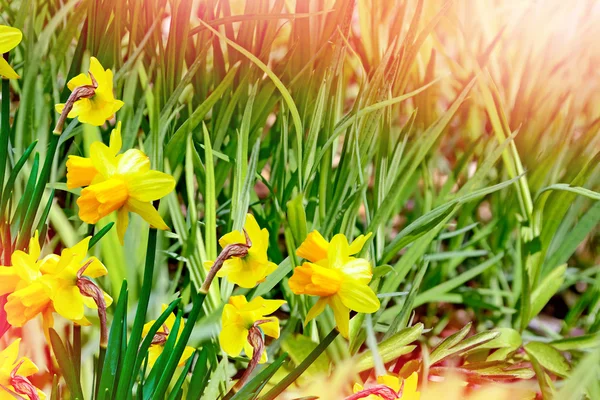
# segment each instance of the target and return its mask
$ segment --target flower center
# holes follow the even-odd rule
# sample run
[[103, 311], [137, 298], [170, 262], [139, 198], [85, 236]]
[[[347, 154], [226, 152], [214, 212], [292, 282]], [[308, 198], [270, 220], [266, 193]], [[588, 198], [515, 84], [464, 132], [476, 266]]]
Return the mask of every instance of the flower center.
[[301, 266], [296, 268], [293, 276], [289, 279], [289, 284], [292, 291], [297, 294], [305, 294], [323, 297], [331, 296], [339, 291], [342, 281], [342, 273], [335, 269], [327, 268], [311, 263], [305, 263]]

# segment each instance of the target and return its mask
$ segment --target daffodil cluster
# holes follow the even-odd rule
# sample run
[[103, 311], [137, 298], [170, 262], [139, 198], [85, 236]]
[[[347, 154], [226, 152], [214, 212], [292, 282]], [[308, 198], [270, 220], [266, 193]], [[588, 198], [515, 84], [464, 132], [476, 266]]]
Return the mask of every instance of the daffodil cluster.
[[150, 225], [158, 229], [167, 231], [168, 227], [151, 202], [165, 196], [175, 188], [175, 181], [173, 177], [163, 172], [151, 170], [149, 157], [139, 149], [130, 149], [120, 154], [122, 143], [120, 122], [116, 128], [112, 131], [109, 146], [99, 141], [93, 143], [90, 147], [90, 157], [69, 156], [67, 163], [67, 187], [71, 189], [84, 187], [77, 202], [81, 220], [90, 224], [96, 224], [99, 220], [115, 211], [117, 212], [117, 232], [122, 245], [129, 220], [129, 212], [136, 213], [146, 220]]
[[[224, 351], [232, 357], [236, 357], [244, 350], [247, 357], [252, 359], [247, 371], [251, 371], [254, 366], [252, 362], [261, 363], [266, 362], [266, 354], [262, 334], [275, 338], [279, 337], [279, 320], [273, 316], [269, 316], [286, 302], [282, 300], [266, 300], [259, 296], [248, 301], [245, 296], [231, 296], [223, 310], [222, 319], [222, 329], [219, 336], [221, 346]], [[204, 264], [209, 271], [209, 276], [225, 277], [230, 281], [244, 288], [253, 288], [261, 282], [278, 267], [270, 261], [267, 254], [269, 239], [269, 233], [267, 229], [260, 227], [252, 214], [247, 214], [243, 231], [233, 231], [220, 238], [219, 243], [224, 250], [216, 261], [209, 261]], [[245, 374], [238, 383], [243, 382], [247, 374]], [[254, 354], [260, 350], [260, 357]]]
[[349, 328], [349, 314], [351, 310], [363, 313], [373, 313], [379, 309], [380, 303], [375, 293], [369, 286], [372, 276], [372, 268], [367, 259], [352, 257], [360, 252], [370, 235], [365, 236], [361, 235], [350, 244], [345, 236], [337, 233], [328, 243], [318, 231], [312, 231], [297, 251], [297, 255], [309, 261], [296, 268], [289, 282], [290, 289], [296, 294], [305, 294], [319, 297], [317, 301], [307, 314], [306, 323], [318, 316], [328, 304], [332, 309], [338, 329], [342, 336], [348, 338]]
[[[84, 315], [85, 307], [97, 309], [98, 305], [93, 298], [82, 292], [82, 282], [90, 282], [88, 278], [96, 278], [107, 274], [107, 268], [95, 257], [87, 257], [90, 237], [85, 238], [73, 247], [64, 249], [60, 256], [53, 253], [42, 258], [38, 238], [37, 234], [30, 240], [28, 252], [17, 250], [11, 256], [11, 266], [0, 266], [0, 295], [7, 295], [7, 301], [4, 308], [7, 315], [7, 320], [12, 326], [21, 327], [27, 322], [40, 314], [43, 316], [44, 327], [46, 331], [54, 325], [53, 313], [56, 312], [65, 318], [81, 325], [87, 325], [91, 324]], [[105, 305], [109, 305], [112, 301], [111, 297], [103, 293]]]

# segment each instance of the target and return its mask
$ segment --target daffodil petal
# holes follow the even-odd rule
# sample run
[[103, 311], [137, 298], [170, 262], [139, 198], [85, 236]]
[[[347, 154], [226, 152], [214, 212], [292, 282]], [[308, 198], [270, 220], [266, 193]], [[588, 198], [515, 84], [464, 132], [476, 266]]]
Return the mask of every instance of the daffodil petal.
[[280, 329], [279, 320], [275, 317], [266, 317], [260, 319], [269, 321], [259, 325], [260, 328], [266, 336], [269, 336], [275, 339], [279, 338], [280, 333]]
[[110, 148], [101, 142], [94, 142], [90, 147], [90, 157], [95, 168], [104, 178], [108, 178], [112, 176], [117, 170], [117, 160], [110, 150]]
[[151, 369], [154, 365], [156, 362], [158, 358], [162, 353], [163, 349], [163, 346], [159, 345], [151, 345], [149, 349], [148, 350], [148, 368]]
[[5, 78], [8, 79], [17, 79], [20, 77], [8, 63], [3, 57], [0, 57], [0, 76]]
[[236, 324], [232, 324], [223, 326], [221, 331], [219, 335], [219, 341], [222, 349], [230, 356], [235, 357], [239, 355], [244, 347], [244, 345], [247, 341], [248, 331], [241, 326]]
[[17, 374], [21, 376], [27, 377], [36, 374], [39, 370], [37, 366], [29, 359], [26, 357], [21, 357], [16, 363], [18, 366], [20, 362], [20, 365], [17, 371]]
[[148, 172], [150, 169], [150, 161], [148, 156], [141, 151], [136, 149], [131, 149], [123, 153], [118, 162], [118, 166], [116, 172], [119, 174], [130, 174], [144, 172]]
[[326, 298], [319, 298], [316, 303], [312, 306], [308, 313], [307, 313], [305, 322], [304, 323], [305, 325], [323, 312], [328, 302]]
[[84, 316], [84, 305], [81, 293], [76, 285], [59, 290], [53, 297], [53, 303], [57, 313], [68, 319], [73, 321], [82, 319]]
[[364, 284], [352, 279], [348, 279], [343, 282], [339, 291], [338, 295], [344, 305], [352, 310], [363, 313], [372, 313], [378, 310], [380, 306], [380, 302], [373, 290], [366, 284]]
[[107, 275], [108, 273], [107, 269], [103, 263], [99, 259], [95, 257], [90, 257], [86, 262], [90, 262], [85, 271], [84, 275], [89, 277], [94, 278]]
[[124, 239], [127, 229], [129, 222], [129, 209], [125, 206], [118, 210], [116, 226], [118, 237], [121, 245], [124, 245]]
[[347, 339], [349, 335], [349, 311], [348, 307], [343, 304], [340, 298], [336, 295], [330, 297], [329, 303], [333, 310], [334, 315], [336, 324], [340, 333], [343, 337]]
[[109, 145], [110, 150], [116, 155], [120, 151], [122, 146], [121, 125], [121, 121], [119, 121], [116, 126], [112, 131], [110, 136]]
[[84, 86], [91, 85], [92, 83], [91, 78], [86, 74], [82, 73], [74, 77], [67, 83], [67, 87], [72, 91], [76, 88], [80, 86]]
[[360, 258], [356, 258], [348, 261], [344, 264], [343, 269], [344, 274], [354, 280], [356, 280], [362, 283], [367, 284], [371, 281], [372, 277], [372, 273], [371, 264], [365, 259]]
[[138, 214], [152, 226], [157, 229], [163, 230], [167, 230], [169, 229], [165, 222], [160, 216], [158, 212], [151, 203], [144, 203], [130, 197], [127, 202], [127, 206], [130, 211]]
[[184, 351], [180, 359], [178, 366], [184, 366], [186, 362], [193, 354], [195, 350], [193, 347], [187, 346], [184, 349]]
[[328, 262], [330, 268], [341, 268], [344, 264], [345, 259], [348, 255], [348, 245], [347, 238], [341, 234], [337, 234], [331, 239], [330, 244], [328, 248]]
[[14, 48], [21, 42], [22, 38], [22, 32], [17, 28], [12, 27], [4, 25], [0, 25], [0, 54], [7, 53]]
[[370, 232], [366, 235], [361, 235], [354, 239], [354, 241], [350, 244], [349, 249], [349, 255], [354, 255], [360, 252], [364, 246], [367, 240], [371, 237], [372, 233], [373, 232]]
[[138, 176], [132, 175], [136, 177], [128, 182], [128, 190], [131, 197], [143, 202], [148, 202], [160, 199], [170, 193], [175, 187], [175, 180], [171, 175], [157, 171], [149, 171]]

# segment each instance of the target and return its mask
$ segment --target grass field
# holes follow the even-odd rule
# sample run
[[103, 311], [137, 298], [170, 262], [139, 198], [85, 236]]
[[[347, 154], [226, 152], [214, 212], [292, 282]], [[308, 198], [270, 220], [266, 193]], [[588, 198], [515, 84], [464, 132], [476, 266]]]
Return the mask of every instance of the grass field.
[[372, 399], [600, 399], [600, 45], [600, 4], [593, 0], [188, 0], [0, 0], [0, 265], [0, 399]]

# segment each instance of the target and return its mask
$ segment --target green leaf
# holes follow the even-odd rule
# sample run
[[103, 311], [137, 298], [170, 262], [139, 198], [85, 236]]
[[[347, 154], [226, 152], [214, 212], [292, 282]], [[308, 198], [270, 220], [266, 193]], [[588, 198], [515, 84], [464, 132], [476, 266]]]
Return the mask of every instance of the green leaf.
[[[413, 326], [404, 329], [394, 334], [394, 335], [383, 341], [378, 346], [378, 351], [384, 363], [386, 363], [398, 358], [401, 355], [410, 353], [415, 347], [414, 345], [409, 345], [420, 338], [424, 328], [423, 323], [418, 323]], [[373, 367], [374, 363], [373, 357], [370, 351], [367, 351], [360, 354], [356, 361], [356, 369], [358, 372], [367, 370]]]
[[592, 334], [589, 334], [561, 339], [550, 342], [549, 345], [560, 351], [585, 350], [596, 348], [600, 347], [600, 334], [596, 333]]
[[570, 371], [570, 367], [567, 361], [559, 351], [550, 345], [539, 342], [530, 342], [524, 346], [525, 350], [530, 357], [538, 361], [540, 365], [549, 371], [559, 376], [564, 377], [568, 376]]
[[50, 328], [49, 333], [51, 344], [59, 366], [61, 373], [64, 378], [74, 400], [75, 399], [84, 400], [84, 398], [78, 376], [75, 367], [72, 362], [59, 336], [54, 329]]
[[555, 269], [545, 277], [538, 287], [531, 293], [531, 309], [529, 319], [530, 320], [539, 314], [551, 298], [553, 296], [558, 292], [564, 281], [564, 276], [568, 265], [564, 264]]
[[[319, 345], [306, 336], [299, 334], [287, 336], [281, 345], [282, 349], [287, 353], [288, 353], [294, 365], [298, 365]], [[307, 374], [312, 375], [316, 375], [320, 373], [328, 373], [330, 361], [325, 353], [320, 355], [306, 371]]]

